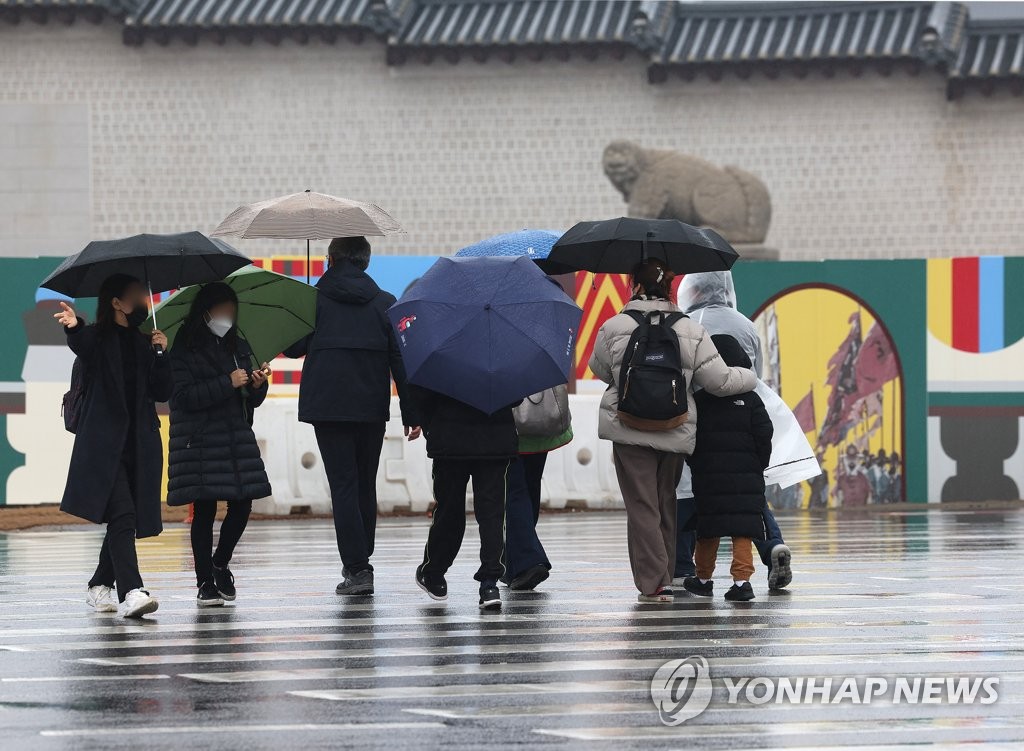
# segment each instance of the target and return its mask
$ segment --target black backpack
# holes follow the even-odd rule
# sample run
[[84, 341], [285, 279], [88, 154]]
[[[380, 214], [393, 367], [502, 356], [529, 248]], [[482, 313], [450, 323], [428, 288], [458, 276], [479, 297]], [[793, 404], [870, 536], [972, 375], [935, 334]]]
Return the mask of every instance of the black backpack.
[[620, 370], [618, 415], [622, 423], [631, 428], [648, 431], [670, 430], [686, 422], [688, 405], [686, 381], [682, 371], [682, 364], [678, 337], [673, 328], [674, 324], [685, 316], [678, 312], [653, 311], [645, 315], [637, 311], [624, 311], [639, 324], [630, 337]]
[[80, 357], [76, 357], [73, 365], [69, 390], [63, 395], [61, 413], [63, 417], [66, 430], [72, 434], [76, 433], [81, 417], [87, 386], [87, 382], [84, 363]]

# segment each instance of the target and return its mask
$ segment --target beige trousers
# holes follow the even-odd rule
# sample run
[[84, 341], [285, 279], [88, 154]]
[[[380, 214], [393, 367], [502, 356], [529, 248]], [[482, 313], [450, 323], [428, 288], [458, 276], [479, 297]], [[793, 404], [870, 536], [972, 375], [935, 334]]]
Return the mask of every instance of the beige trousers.
[[613, 448], [614, 464], [627, 515], [627, 538], [630, 562], [635, 585], [642, 594], [654, 594], [659, 588], [671, 584], [675, 561], [676, 533], [676, 488], [683, 468], [683, 455], [644, 447], [614, 443]]

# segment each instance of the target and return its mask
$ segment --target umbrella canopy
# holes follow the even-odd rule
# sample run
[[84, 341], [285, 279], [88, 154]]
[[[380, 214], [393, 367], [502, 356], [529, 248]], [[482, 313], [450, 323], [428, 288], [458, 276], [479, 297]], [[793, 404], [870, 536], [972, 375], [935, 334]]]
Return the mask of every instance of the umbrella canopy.
[[251, 260], [220, 240], [207, 238], [200, 231], [165, 235], [142, 234], [120, 239], [90, 242], [81, 252], [66, 259], [40, 286], [71, 297], [93, 297], [98, 295], [102, 282], [115, 272], [135, 276], [152, 289], [159, 292], [221, 279], [239, 268], [251, 264]]
[[[248, 342], [259, 363], [271, 360], [292, 344], [313, 331], [315, 320], [317, 294], [315, 288], [286, 276], [253, 266], [247, 266], [231, 274], [223, 281], [233, 288], [239, 299], [238, 328], [240, 336]], [[171, 346], [184, 321], [201, 285], [194, 285], [178, 291], [156, 306], [155, 311]]]
[[731, 245], [714, 230], [695, 227], [676, 220], [665, 220], [630, 218], [619, 218], [609, 220], [578, 223], [562, 236], [552, 249], [548, 259], [550, 263], [579, 270], [608, 273], [629, 273], [637, 263], [647, 258], [660, 258], [676, 273], [687, 273], [728, 270], [739, 257]]
[[531, 394], [567, 382], [573, 362], [575, 340], [583, 311], [526, 256], [512, 257], [440, 258], [387, 313], [395, 326], [409, 380], [415, 384], [446, 394], [490, 414]]
[[551, 248], [562, 234], [548, 230], [536, 230], [524, 229], [520, 231], [499, 234], [459, 250], [454, 257], [519, 256], [528, 256], [544, 271], [549, 274], [570, 273], [575, 270], [551, 263], [548, 258]]
[[376, 205], [309, 191], [305, 191], [239, 207], [220, 223], [211, 236], [234, 236], [244, 238], [265, 238], [319, 240], [355, 236], [382, 236], [405, 232], [396, 220]]

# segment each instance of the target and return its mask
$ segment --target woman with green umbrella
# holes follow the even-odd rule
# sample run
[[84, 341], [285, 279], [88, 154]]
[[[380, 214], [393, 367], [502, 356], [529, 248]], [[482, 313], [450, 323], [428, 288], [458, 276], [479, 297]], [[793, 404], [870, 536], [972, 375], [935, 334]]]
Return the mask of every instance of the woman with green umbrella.
[[[267, 394], [269, 368], [266, 363], [254, 369], [251, 364], [253, 357], [249, 343], [238, 334], [239, 297], [227, 283], [213, 282], [197, 291], [170, 351], [175, 386], [171, 400], [168, 485], [168, 505], [195, 504], [191, 538], [198, 589], [198, 607], [218, 606], [236, 598], [234, 579], [228, 565], [251, 514], [252, 500], [270, 495], [271, 489], [252, 427], [254, 410], [261, 405]], [[217, 502], [227, 501], [227, 515], [221, 527], [217, 549], [213, 551], [213, 531]]]

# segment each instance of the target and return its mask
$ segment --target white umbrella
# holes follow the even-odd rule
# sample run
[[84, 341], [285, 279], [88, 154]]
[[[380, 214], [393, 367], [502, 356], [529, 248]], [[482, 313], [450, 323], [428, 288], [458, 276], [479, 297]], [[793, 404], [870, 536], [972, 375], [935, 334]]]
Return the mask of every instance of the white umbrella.
[[355, 236], [381, 236], [404, 233], [403, 227], [392, 217], [377, 205], [328, 195], [307, 190], [302, 192], [241, 206], [224, 219], [211, 235], [247, 238], [301, 239], [307, 240], [307, 281], [309, 281], [310, 241]]

